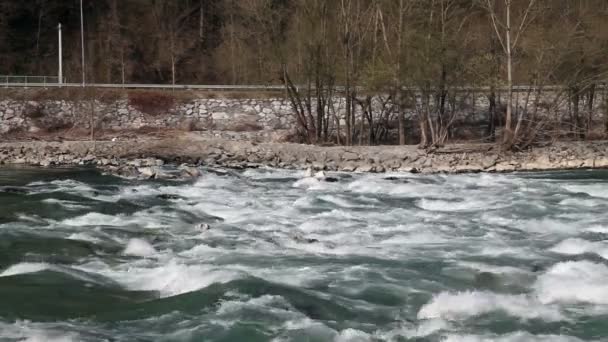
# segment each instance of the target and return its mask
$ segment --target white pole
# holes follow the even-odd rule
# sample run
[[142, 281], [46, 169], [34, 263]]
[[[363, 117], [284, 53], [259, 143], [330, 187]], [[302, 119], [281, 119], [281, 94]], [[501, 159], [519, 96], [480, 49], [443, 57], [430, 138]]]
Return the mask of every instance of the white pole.
[[62, 57], [62, 26], [60, 22], [58, 25], [58, 61], [59, 65], [58, 74], [58, 82], [59, 84], [63, 84], [63, 78]]
[[82, 0], [80, 0], [80, 8], [81, 30], [81, 54], [82, 76], [82, 87], [85, 87], [86, 82], [85, 69], [85, 56], [84, 35], [84, 29], [83, 8], [83, 4]]

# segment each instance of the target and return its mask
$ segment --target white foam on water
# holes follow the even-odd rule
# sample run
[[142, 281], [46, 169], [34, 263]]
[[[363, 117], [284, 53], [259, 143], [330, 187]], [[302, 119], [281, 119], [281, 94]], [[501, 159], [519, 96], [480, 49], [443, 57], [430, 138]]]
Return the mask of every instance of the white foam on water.
[[455, 201], [437, 200], [431, 199], [423, 198], [417, 202], [417, 206], [424, 210], [446, 212], [457, 212], [478, 211], [490, 209], [495, 209], [500, 207], [497, 203], [493, 203], [490, 201], [476, 200], [466, 199], [463, 201]]
[[69, 267], [61, 265], [42, 263], [33, 263], [26, 262], [20, 263], [11, 266], [1, 273], [0, 272], [0, 277], [6, 277], [24, 274], [36, 273], [49, 270], [53, 272], [62, 273], [71, 277], [77, 279], [87, 282], [96, 282], [97, 280], [93, 277], [89, 276], [88, 273], [95, 273], [94, 271], [82, 269], [78, 267]]
[[567, 262], [560, 262], [549, 269], [537, 279], [534, 285], [535, 292], [539, 300], [544, 304], [559, 303], [573, 304], [580, 303], [585, 303], [603, 305], [608, 305], [608, 271], [608, 267], [602, 264], [595, 263], [588, 261], [569, 261]]
[[35, 192], [42, 193], [57, 192], [78, 193], [83, 194], [81, 193], [91, 192], [95, 190], [90, 186], [85, 183], [69, 179], [66, 180], [55, 180], [48, 182], [33, 182], [27, 185], [29, 187], [41, 187]]
[[494, 312], [503, 312], [511, 316], [523, 319], [540, 319], [548, 321], [559, 321], [565, 319], [557, 306], [543, 305], [534, 298], [524, 295], [514, 295], [500, 294], [489, 292], [471, 291], [455, 293], [443, 292], [434, 296], [430, 302], [421, 307], [418, 313], [418, 319], [437, 319], [460, 320], [478, 316]]
[[319, 199], [323, 200], [323, 201], [331, 203], [339, 207], [345, 208], [370, 207], [367, 205], [363, 205], [355, 203], [352, 202], [344, 198], [334, 195], [323, 195], [316, 197]]
[[148, 212], [138, 212], [132, 215], [108, 215], [95, 212], [88, 213], [84, 215], [66, 219], [60, 222], [60, 224], [74, 227], [91, 226], [105, 226], [124, 227], [132, 225], [140, 226], [146, 228], [161, 228], [165, 226], [159, 219], [159, 218], [147, 211]]
[[[123, 265], [120, 268], [114, 269], [108, 267], [98, 268], [95, 271], [115, 281], [132, 290], [151, 291], [158, 291], [162, 297], [169, 297], [194, 291], [204, 288], [215, 283], [224, 283], [238, 279], [244, 276], [241, 272], [237, 272], [219, 267], [204, 265], [188, 265], [174, 259], [162, 265], [151, 265], [147, 263], [140, 265], [136, 263]], [[91, 271], [86, 266], [81, 269]]]
[[532, 232], [542, 234], [554, 234], [556, 233], [561, 234], [572, 235], [580, 230], [580, 226], [575, 223], [557, 219], [553, 218], [545, 218], [541, 219], [534, 219], [522, 221], [519, 228], [527, 232]]
[[384, 240], [380, 241], [380, 245], [393, 245], [397, 246], [402, 245], [411, 245], [415, 246], [428, 245], [434, 245], [447, 243], [449, 241], [449, 237], [446, 237], [441, 234], [442, 233], [431, 230], [426, 231], [422, 231], [412, 232], [405, 234], [394, 235]]
[[568, 198], [563, 200], [558, 204], [565, 206], [582, 207], [595, 207], [603, 205], [605, 205], [606, 201], [605, 200], [591, 199], [572, 198]]
[[493, 335], [494, 336], [473, 335], [466, 335], [450, 334], [444, 337], [443, 342], [581, 342], [583, 341], [575, 337], [560, 335], [534, 335], [527, 332], [520, 332], [522, 331], [499, 336]]
[[550, 251], [561, 254], [568, 255], [578, 255], [587, 253], [591, 253], [596, 254], [600, 256], [605, 259], [608, 259], [608, 242], [603, 241], [595, 242], [590, 241], [578, 238], [569, 238], [559, 243], [550, 249]]
[[42, 202], [52, 204], [57, 204], [67, 209], [77, 210], [82, 209], [86, 209], [90, 207], [86, 205], [78, 204], [77, 202], [71, 201], [61, 200], [53, 198], [50, 198], [42, 200]]
[[[282, 326], [282, 329], [289, 331], [303, 331], [309, 336], [309, 340], [320, 341], [328, 341], [332, 340], [338, 336], [338, 332], [319, 321], [313, 320], [307, 317], [286, 321]], [[292, 339], [283, 339], [279, 338], [277, 339], [273, 339], [273, 341], [292, 341]]]
[[530, 271], [519, 268], [508, 266], [500, 266], [487, 264], [483, 263], [469, 262], [456, 262], [459, 266], [475, 270], [481, 272], [486, 272], [496, 274], [526, 274]]
[[418, 197], [436, 195], [439, 197], [448, 198], [452, 198], [449, 193], [444, 193], [444, 196], [441, 196], [441, 189], [435, 185], [423, 184], [414, 182], [404, 183], [395, 183], [395, 182], [383, 179], [377, 176], [365, 176], [363, 177], [359, 177], [346, 186], [347, 189], [354, 193], [367, 194], [375, 194], [390, 195], [398, 197], [409, 197], [413, 198]]
[[606, 234], [608, 234], [608, 226], [602, 225], [594, 225], [590, 227], [585, 229], [585, 231], [593, 233]]
[[542, 257], [536, 250], [528, 246], [524, 246], [520, 247], [516, 246], [511, 246], [504, 244], [497, 244], [493, 245], [491, 241], [483, 242], [480, 247], [479, 254], [487, 256], [497, 257], [506, 256], [519, 259], [528, 260], [537, 260]]
[[408, 339], [421, 338], [436, 334], [441, 331], [450, 329], [450, 323], [443, 319], [429, 319], [421, 321], [417, 326], [410, 323], [404, 325], [398, 328], [385, 332], [376, 332], [374, 335], [381, 340], [386, 341], [397, 341], [404, 337]]
[[16, 323], [8, 324], [0, 322], [0, 340], [8, 339], [13, 340], [17, 340], [21, 342], [76, 342], [81, 341], [80, 336], [76, 333], [69, 333], [63, 332], [58, 329], [51, 329], [40, 327], [42, 324], [25, 321], [17, 321]]
[[24, 274], [40, 272], [51, 268], [51, 265], [46, 263], [29, 263], [20, 263], [11, 266], [6, 269], [0, 273], [0, 277], [6, 277]]
[[221, 316], [238, 314], [244, 310], [254, 310], [272, 314], [283, 319], [295, 319], [304, 317], [305, 316], [294, 309], [291, 306], [283, 297], [272, 295], [264, 295], [259, 297], [242, 300], [225, 300], [220, 303], [216, 313]]
[[70, 234], [67, 238], [67, 239], [74, 240], [84, 241], [96, 243], [100, 242], [101, 240], [92, 236], [89, 234], [83, 232], [81, 233], [76, 233]]
[[578, 185], [563, 185], [562, 187], [567, 190], [574, 193], [585, 193], [593, 197], [600, 198], [608, 199], [608, 186], [603, 183], [596, 183], [598, 184]]
[[323, 181], [317, 178], [311, 177], [306, 177], [294, 182], [293, 187], [295, 188], [299, 188], [309, 190], [323, 190], [327, 188], [329, 183]]
[[149, 243], [142, 239], [134, 238], [130, 239], [123, 253], [125, 255], [145, 257], [149, 257], [157, 254], [158, 253], [154, 247]]
[[253, 180], [264, 179], [288, 179], [297, 177], [300, 178], [304, 176], [304, 171], [296, 171], [276, 169], [269, 169], [259, 168], [257, 169], [246, 169], [242, 174], [243, 176]]
[[359, 330], [350, 328], [341, 331], [334, 339], [334, 342], [365, 342], [372, 341], [372, 336], [369, 334]]

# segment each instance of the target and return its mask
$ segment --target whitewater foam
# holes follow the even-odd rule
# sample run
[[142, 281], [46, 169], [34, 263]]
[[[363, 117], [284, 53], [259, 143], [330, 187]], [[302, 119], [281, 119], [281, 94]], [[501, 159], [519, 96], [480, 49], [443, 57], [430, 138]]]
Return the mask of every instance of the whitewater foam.
[[471, 291], [467, 292], [454, 293], [444, 292], [434, 296], [430, 302], [421, 307], [418, 313], [418, 319], [437, 319], [460, 320], [495, 312], [503, 312], [509, 315], [523, 319], [540, 319], [548, 321], [559, 321], [565, 319], [558, 307], [545, 305], [539, 302], [535, 298], [525, 295], [515, 295], [499, 294], [490, 292]]
[[608, 268], [606, 265], [595, 263], [588, 261], [571, 261], [567, 262], [560, 262], [549, 269], [537, 279], [534, 285], [535, 292], [541, 302], [545, 304], [558, 303], [584, 303], [608, 305], [608, 288], [606, 284], [608, 281]]
[[517, 332], [500, 336], [494, 335], [465, 335], [449, 334], [441, 341], [445, 342], [581, 342], [583, 341], [575, 337], [560, 335], [534, 335], [527, 332]]
[[604, 241], [597, 242], [593, 242], [586, 240], [578, 238], [570, 238], [561, 242], [550, 249], [550, 251], [561, 254], [568, 255], [578, 255], [588, 253], [593, 253], [598, 255], [605, 259], [608, 259], [608, 243]]
[[44, 263], [18, 263], [20, 264], [13, 265], [8, 268], [1, 273], [0, 272], [0, 277], [6, 277], [18, 275], [23, 274], [34, 273], [46, 270], [52, 267], [51, 265]]
[[135, 239], [130, 239], [123, 253], [123, 254], [133, 256], [148, 257], [157, 254], [157, 252], [155, 248], [145, 240], [141, 239], [133, 238]]

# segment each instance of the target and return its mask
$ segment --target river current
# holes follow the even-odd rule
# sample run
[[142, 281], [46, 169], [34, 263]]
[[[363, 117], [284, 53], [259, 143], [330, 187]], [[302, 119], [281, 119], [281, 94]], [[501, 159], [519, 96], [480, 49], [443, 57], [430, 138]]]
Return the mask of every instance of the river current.
[[447, 341], [451, 342], [608, 341], [608, 171], [594, 171], [518, 174], [433, 175], [393, 174], [371, 175], [334, 173], [337, 183], [304, 177], [304, 172], [259, 169], [239, 171], [205, 169], [199, 180], [184, 182], [131, 181], [103, 175], [88, 169], [0, 169], [0, 341]]

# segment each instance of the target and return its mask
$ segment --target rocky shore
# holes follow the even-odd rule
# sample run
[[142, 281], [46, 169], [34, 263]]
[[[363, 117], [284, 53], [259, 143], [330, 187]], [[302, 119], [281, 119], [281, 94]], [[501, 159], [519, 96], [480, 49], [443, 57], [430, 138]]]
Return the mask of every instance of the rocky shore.
[[415, 146], [381, 146], [327, 147], [282, 143], [263, 143], [203, 137], [193, 134], [185, 134], [178, 137], [160, 139], [144, 138], [120, 141], [71, 141], [53, 142], [37, 141], [0, 143], [0, 165], [29, 165], [45, 167], [62, 166], [95, 166], [106, 172], [124, 177], [145, 178], [173, 178], [196, 177], [200, 174], [196, 166], [224, 167], [237, 169], [263, 167], [354, 172], [379, 172], [459, 173], [530, 171], [542, 170], [608, 168], [608, 142], [561, 142], [519, 153], [502, 153], [494, 144], [473, 144], [451, 145], [444, 148], [427, 151], [419, 149]]

